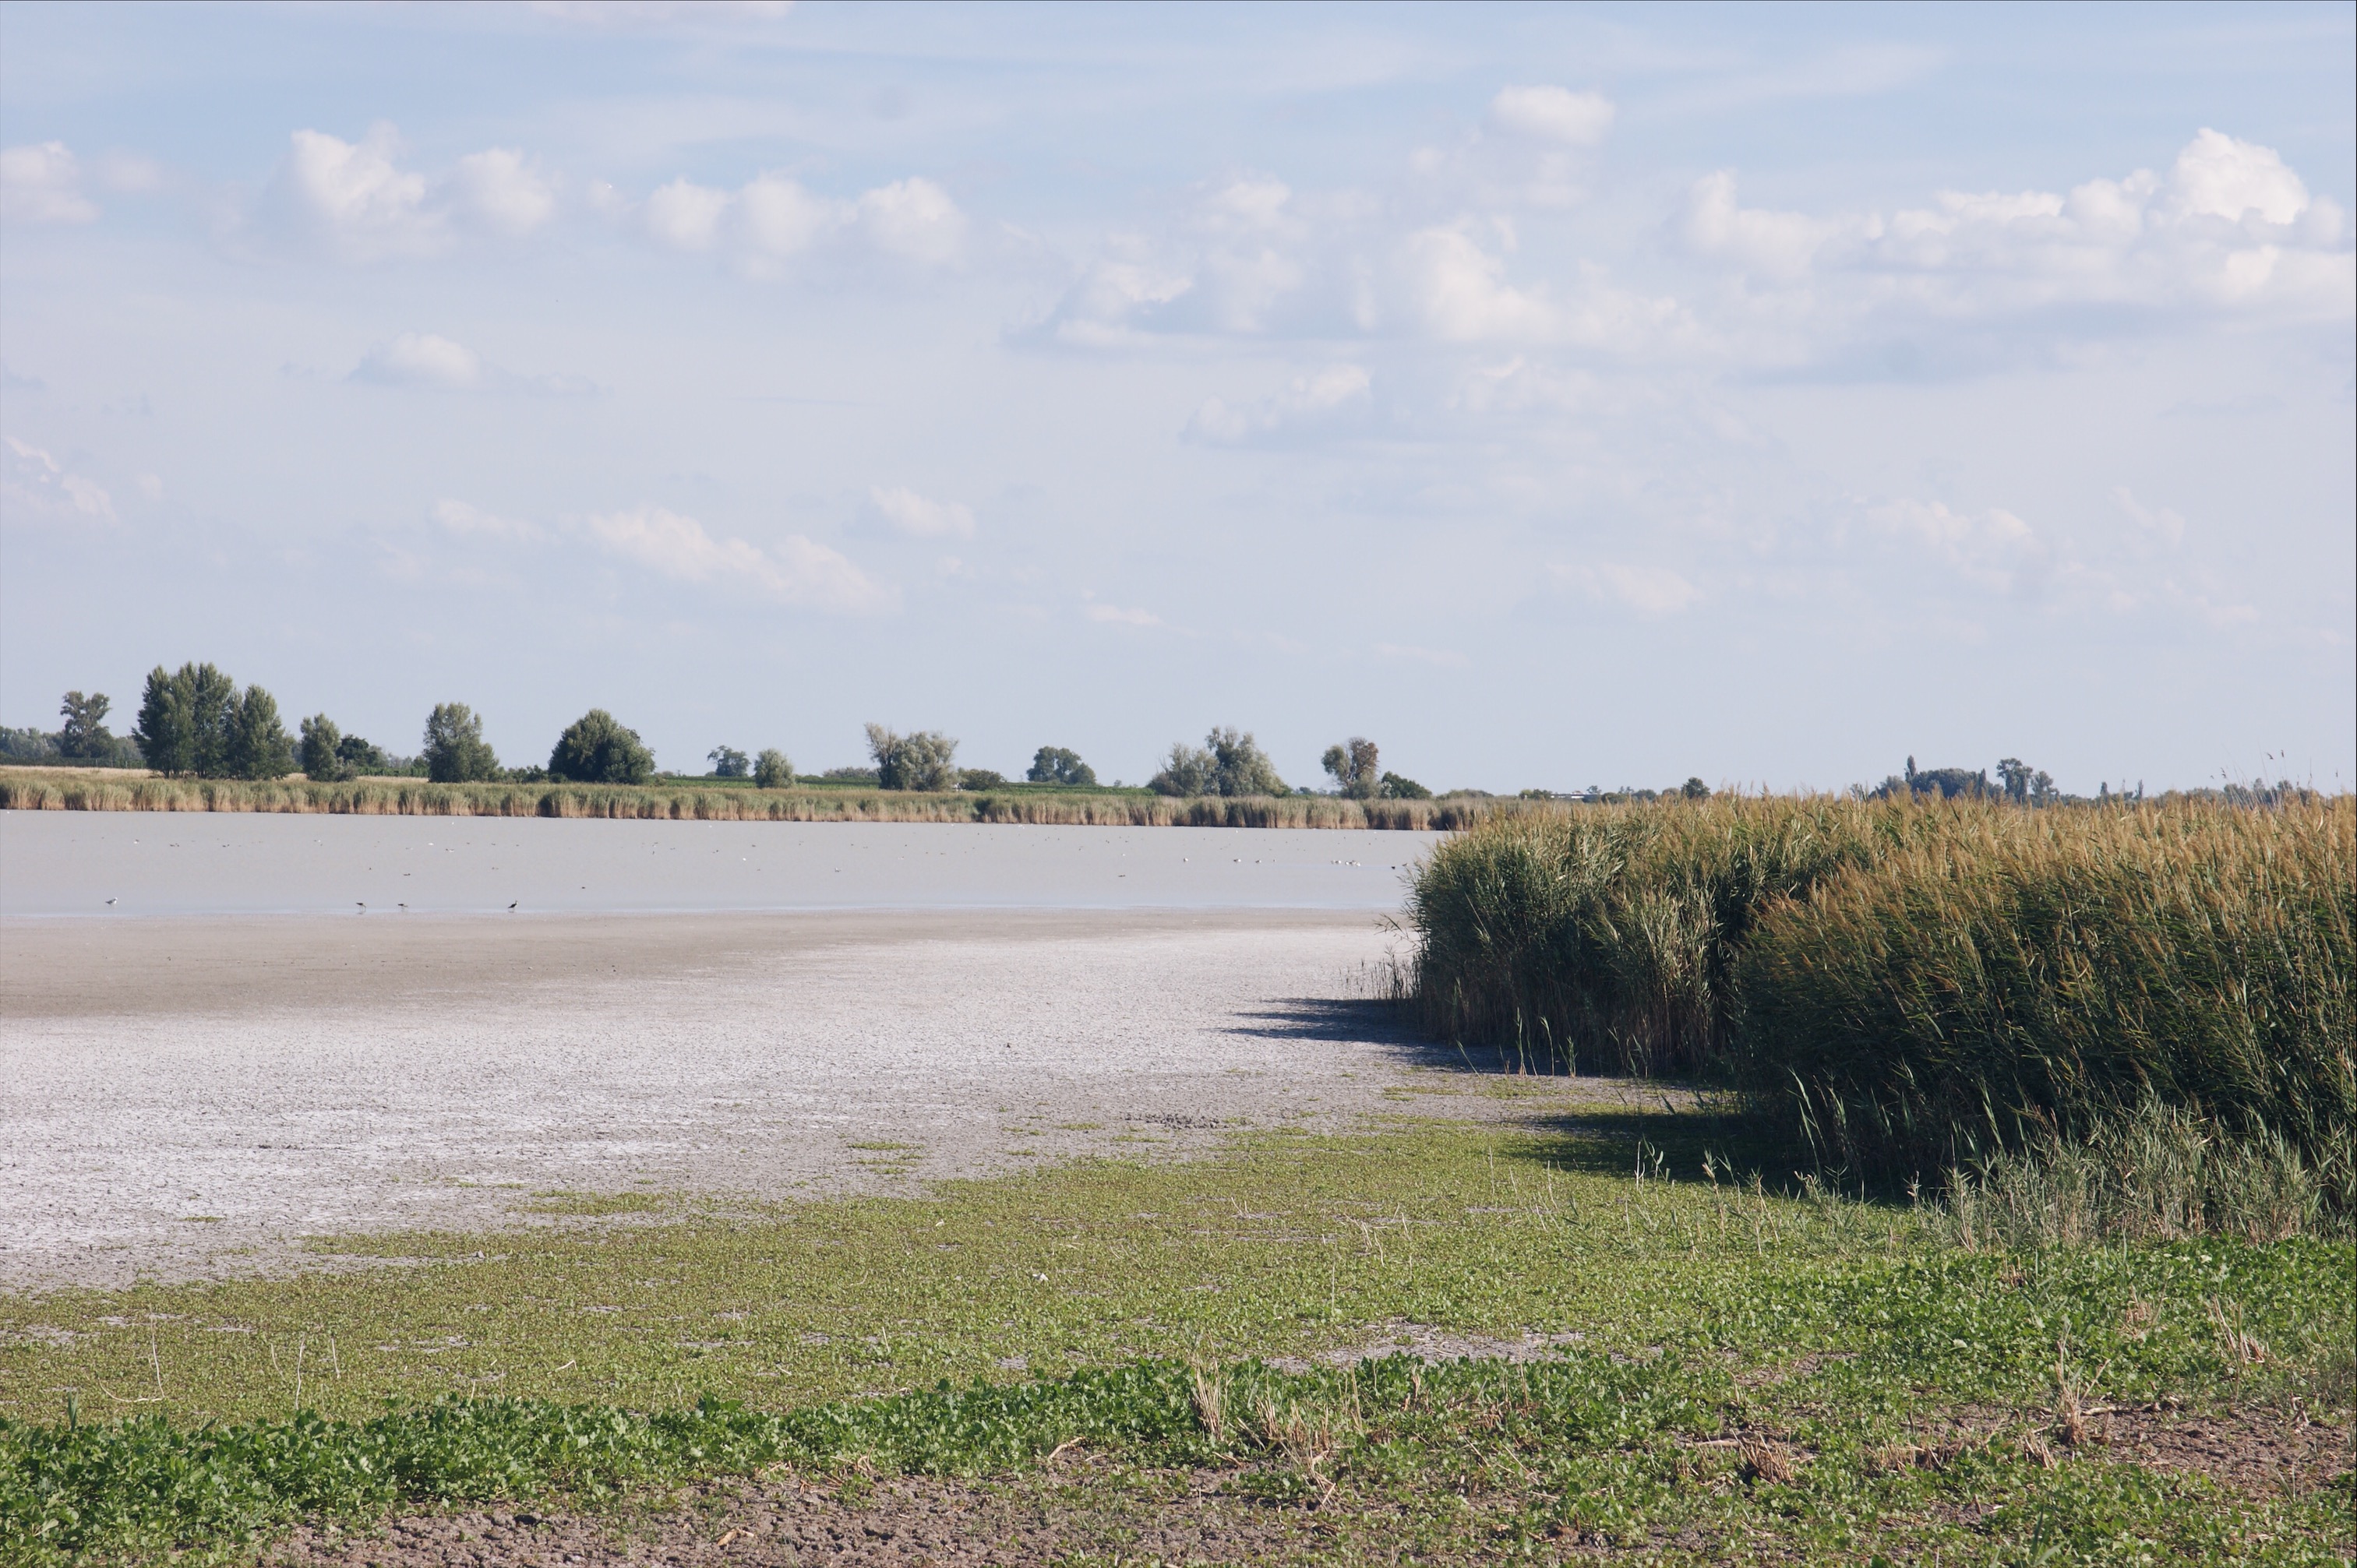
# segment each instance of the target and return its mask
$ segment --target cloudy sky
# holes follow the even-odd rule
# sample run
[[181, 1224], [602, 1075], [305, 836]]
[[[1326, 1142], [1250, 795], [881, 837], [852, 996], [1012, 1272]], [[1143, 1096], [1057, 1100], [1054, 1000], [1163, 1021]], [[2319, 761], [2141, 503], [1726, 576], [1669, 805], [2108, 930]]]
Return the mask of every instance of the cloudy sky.
[[506, 761], [540, 761], [564, 722], [606, 705], [683, 770], [717, 744], [784, 746], [805, 770], [857, 760], [862, 721], [950, 731], [964, 761], [1016, 773], [1046, 743], [1135, 781], [1172, 739], [1237, 724], [1304, 783], [1331, 740], [1373, 736], [1388, 765], [1436, 786], [1841, 785], [1899, 768], [2026, 757], [2074, 789], [2281, 774], [2357, 782], [2357, 395], [2352, 223], [2357, 35], [2351, 5], [1844, 9], [710, 5], [50, 6], [17, 2], [0, 21], [0, 722], [51, 727], [62, 689], [105, 689], [126, 716], [148, 667], [202, 659], [401, 751], [438, 700], [472, 703]]

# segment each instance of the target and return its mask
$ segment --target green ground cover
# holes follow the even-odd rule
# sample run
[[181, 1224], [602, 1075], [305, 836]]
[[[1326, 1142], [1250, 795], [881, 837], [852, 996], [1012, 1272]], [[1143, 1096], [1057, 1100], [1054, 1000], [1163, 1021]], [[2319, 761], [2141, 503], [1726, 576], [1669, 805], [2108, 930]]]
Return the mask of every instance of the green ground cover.
[[[1316, 1520], [1297, 1553], [1347, 1562], [1408, 1549], [1440, 1559], [1612, 1548], [1680, 1556], [1965, 1562], [2345, 1561], [2357, 1544], [2349, 1485], [2277, 1492], [2072, 1451], [2072, 1412], [2099, 1405], [2282, 1415], [2346, 1404], [2357, 1249], [2343, 1241], [2199, 1241], [1967, 1252], [1938, 1212], [1725, 1176], [1729, 1124], [1663, 1112], [1601, 1112], [1541, 1079], [1509, 1129], [1414, 1119], [1346, 1136], [1254, 1135], [1198, 1162], [1093, 1165], [940, 1187], [927, 1197], [723, 1211], [683, 1201], [603, 1220], [559, 1216], [502, 1233], [339, 1239], [321, 1250], [346, 1262], [290, 1277], [0, 1300], [0, 1550], [28, 1562], [181, 1545], [216, 1552], [298, 1516], [375, 1519], [390, 1509], [504, 1497], [629, 1509], [683, 1480], [785, 1463], [827, 1476], [1020, 1476], [1076, 1441], [1107, 1460], [1092, 1487], [1152, 1490], [1157, 1476], [1205, 1471], [1275, 1518]], [[1285, 1373], [1262, 1362], [1344, 1348], [1383, 1353], [1423, 1325], [1467, 1336], [1575, 1335], [1550, 1363], [1374, 1361]]]

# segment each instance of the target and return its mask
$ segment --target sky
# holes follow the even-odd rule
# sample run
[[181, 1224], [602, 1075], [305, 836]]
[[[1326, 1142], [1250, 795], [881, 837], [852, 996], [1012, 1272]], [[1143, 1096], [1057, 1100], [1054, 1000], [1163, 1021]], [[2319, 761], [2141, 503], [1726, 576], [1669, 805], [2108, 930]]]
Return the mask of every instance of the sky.
[[506, 763], [541, 762], [564, 725], [596, 705], [640, 731], [666, 768], [701, 772], [713, 746], [782, 747], [804, 772], [863, 761], [863, 723], [947, 731], [963, 763], [1017, 775], [1048, 744], [1134, 783], [1214, 725], [1254, 731], [1288, 780], [1316, 786], [1328, 745], [1369, 736], [1389, 768], [1437, 788], [1827, 787], [2019, 756], [2074, 791], [2275, 777], [2357, 784], [2357, 6], [959, 6], [826, 5], [43, 5], [0, 6], [0, 723], [54, 728], [59, 693], [104, 690], [127, 730], [146, 671], [201, 660], [402, 753], [437, 702], [468, 703]]

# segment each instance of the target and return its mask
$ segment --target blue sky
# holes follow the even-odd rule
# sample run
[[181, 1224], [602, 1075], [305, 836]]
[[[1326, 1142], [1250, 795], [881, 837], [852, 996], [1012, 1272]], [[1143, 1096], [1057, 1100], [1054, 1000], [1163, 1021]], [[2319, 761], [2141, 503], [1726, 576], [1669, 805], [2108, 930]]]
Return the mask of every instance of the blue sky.
[[2026, 757], [2074, 789], [2287, 773], [2346, 788], [2357, 773], [2357, 6], [1813, 7], [50, 6], [12, 4], [0, 30], [0, 721], [49, 726], [59, 691], [105, 689], [126, 716], [149, 666], [204, 658], [394, 749], [412, 750], [433, 703], [470, 703], [506, 761], [535, 761], [584, 708], [608, 706], [683, 770], [717, 744], [784, 746], [805, 770], [857, 760], [864, 720], [957, 735], [963, 761], [1015, 773], [1046, 743], [1130, 780], [1215, 723], [1252, 728], [1297, 783], [1346, 735], [1373, 736], [1390, 766], [1435, 786], [1838, 785], [1924, 766]]

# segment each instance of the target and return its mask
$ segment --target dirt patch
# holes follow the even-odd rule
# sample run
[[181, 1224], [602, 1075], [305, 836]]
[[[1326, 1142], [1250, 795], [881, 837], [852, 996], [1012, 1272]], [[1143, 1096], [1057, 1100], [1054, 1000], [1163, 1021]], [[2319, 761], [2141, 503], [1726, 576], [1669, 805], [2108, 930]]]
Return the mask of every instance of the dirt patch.
[[2297, 1496], [2310, 1492], [2357, 1468], [2351, 1426], [2310, 1421], [2305, 1413], [2256, 1406], [2198, 1412], [2162, 1404], [2117, 1407], [2097, 1405], [2083, 1412], [2075, 1429], [2049, 1411], [2007, 1411], [1986, 1406], [1956, 1412], [1950, 1420], [1883, 1448], [1875, 1457], [1880, 1468], [1943, 1467], [1966, 1449], [2000, 1440], [2012, 1441], [2043, 1463], [2058, 1466], [2074, 1458], [2143, 1465], [2150, 1469], [2198, 1473], [2229, 1491], [2244, 1497]]
[[271, 1564], [390, 1568], [474, 1568], [474, 1564], [733, 1564], [939, 1565], [1029, 1564], [1114, 1551], [1124, 1562], [1240, 1563], [1271, 1561], [1324, 1532], [1316, 1517], [1228, 1494], [1219, 1475], [1129, 1472], [1110, 1487], [1086, 1460], [1058, 1474], [998, 1484], [901, 1480], [866, 1488], [820, 1488], [789, 1478], [694, 1487], [669, 1509], [604, 1519], [501, 1509], [408, 1518], [365, 1534], [304, 1528], [264, 1558]]
[[1405, 1353], [1432, 1363], [1460, 1359], [1498, 1360], [1523, 1363], [1552, 1359], [1584, 1341], [1585, 1336], [1577, 1332], [1544, 1334], [1529, 1333], [1512, 1340], [1448, 1330], [1423, 1324], [1402, 1320], [1382, 1325], [1369, 1340], [1358, 1346], [1332, 1349], [1308, 1357], [1272, 1357], [1269, 1365], [1297, 1374], [1322, 1366], [1347, 1367], [1364, 1361]]

